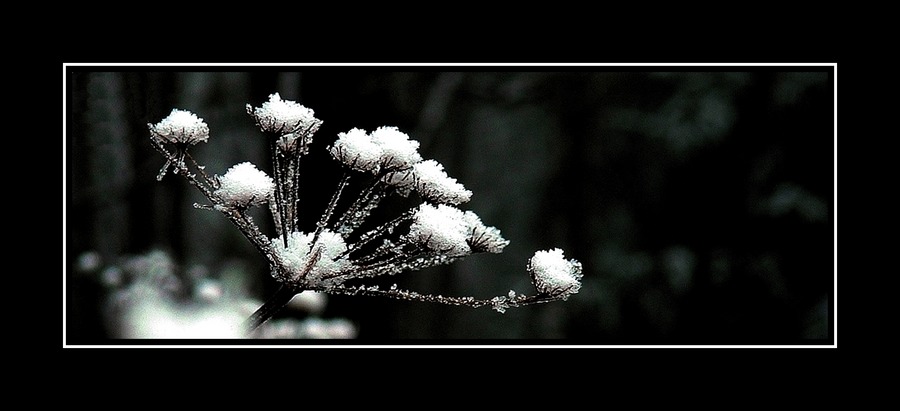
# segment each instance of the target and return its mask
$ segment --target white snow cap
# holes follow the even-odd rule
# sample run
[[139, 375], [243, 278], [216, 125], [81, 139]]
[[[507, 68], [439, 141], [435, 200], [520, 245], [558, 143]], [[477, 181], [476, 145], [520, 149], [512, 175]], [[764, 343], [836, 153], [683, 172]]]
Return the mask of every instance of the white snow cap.
[[304, 133], [308, 136], [317, 131], [322, 121], [314, 117], [314, 111], [298, 103], [288, 100], [282, 100], [279, 93], [269, 95], [269, 100], [260, 107], [254, 109], [249, 103], [246, 107], [249, 114], [254, 117], [259, 127], [265, 132], [286, 135], [290, 134], [293, 138], [301, 137], [291, 133]]
[[376, 174], [383, 170], [397, 170], [406, 169], [423, 160], [418, 151], [419, 143], [414, 140], [410, 140], [408, 135], [400, 131], [395, 127], [383, 126], [367, 134], [363, 129], [355, 128], [347, 132], [338, 134], [338, 140], [328, 149], [334, 158], [353, 169], [360, 171], [367, 171]]
[[416, 184], [415, 182], [416, 189], [425, 199], [436, 202], [457, 205], [467, 202], [471, 199], [472, 192], [468, 190], [454, 178], [448, 176], [444, 169], [443, 165], [434, 160], [428, 160], [415, 164], [413, 167], [415, 174]]
[[529, 261], [527, 268], [531, 275], [533, 284], [540, 293], [555, 295], [562, 294], [567, 297], [578, 292], [581, 286], [582, 266], [576, 259], [566, 260], [561, 249], [557, 248], [552, 250], [542, 251], [537, 251]]
[[[289, 280], [296, 281], [300, 280], [311, 285], [328, 285], [323, 277], [330, 274], [336, 274], [351, 267], [351, 263], [346, 256], [340, 257], [348, 248], [341, 236], [329, 230], [323, 230], [320, 234], [315, 245], [311, 247], [314, 233], [307, 233], [293, 232], [288, 238], [288, 248], [284, 247], [282, 238], [276, 238], [272, 240], [272, 248], [278, 253], [293, 277]], [[321, 250], [321, 255], [303, 279], [299, 275], [304, 271], [317, 250]]]
[[184, 143], [193, 145], [199, 142], [207, 142], [209, 135], [209, 128], [205, 122], [190, 111], [177, 109], [173, 109], [169, 115], [158, 123], [148, 125], [153, 136], [164, 142], [173, 143]]
[[509, 244], [509, 240], [503, 238], [499, 229], [484, 225], [482, 221], [478, 215], [471, 211], [465, 211], [464, 218], [469, 231], [468, 241], [469, 245], [474, 252], [478, 252], [501, 253], [505, 247]]
[[379, 171], [380, 163], [384, 152], [380, 145], [376, 144], [364, 129], [354, 128], [347, 132], [339, 133], [337, 141], [331, 146], [327, 148], [334, 158], [353, 169], [360, 171], [365, 171], [376, 173]]
[[386, 174], [383, 178], [383, 182], [394, 187], [400, 195], [406, 196], [414, 190], [426, 200], [436, 203], [455, 205], [466, 203], [471, 199], [472, 193], [454, 178], [448, 176], [444, 169], [443, 165], [435, 160], [429, 159], [415, 164], [411, 167]]
[[220, 179], [220, 187], [214, 191], [222, 200], [232, 205], [259, 205], [265, 203], [274, 190], [274, 181], [262, 171], [258, 170], [252, 163], [244, 162], [231, 167]]
[[372, 139], [383, 151], [381, 163], [381, 168], [389, 170], [397, 170], [407, 168], [423, 160], [418, 152], [419, 142], [414, 140], [410, 140], [408, 135], [402, 132], [396, 127], [383, 126], [370, 133]]
[[463, 211], [451, 206], [443, 205], [433, 206], [423, 202], [413, 217], [413, 222], [410, 228], [409, 237], [414, 243], [425, 246], [430, 249], [444, 252], [450, 256], [461, 256], [470, 254], [471, 250], [467, 242], [469, 232]]

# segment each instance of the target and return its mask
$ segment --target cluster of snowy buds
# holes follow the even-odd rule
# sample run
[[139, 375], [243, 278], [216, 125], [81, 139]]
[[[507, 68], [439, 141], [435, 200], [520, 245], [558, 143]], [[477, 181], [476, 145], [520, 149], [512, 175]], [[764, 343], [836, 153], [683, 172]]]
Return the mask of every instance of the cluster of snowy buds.
[[[296, 294], [306, 290], [348, 295], [366, 295], [476, 307], [489, 306], [501, 313], [508, 308], [565, 299], [580, 290], [581, 266], [578, 261], [564, 258], [562, 249], [538, 251], [526, 264], [537, 293], [530, 296], [510, 291], [507, 295], [484, 299], [423, 294], [393, 287], [382, 289], [377, 286], [351, 285], [359, 280], [417, 270], [450, 263], [467, 256], [480, 253], [500, 253], [509, 243], [497, 228], [485, 225], [476, 213], [457, 208], [470, 200], [472, 193], [454, 178], [448, 176], [442, 164], [432, 159], [423, 159], [418, 150], [420, 144], [395, 127], [383, 126], [370, 132], [357, 128], [339, 134], [327, 151], [345, 170], [330, 201], [315, 226], [303, 230], [298, 219], [300, 163], [322, 123], [310, 109], [292, 101], [284, 100], [276, 93], [259, 107], [247, 106], [247, 111], [268, 139], [272, 162], [272, 178], [247, 161], [233, 166], [223, 176], [208, 176], [187, 152], [189, 146], [208, 139], [208, 126], [193, 113], [177, 109], [159, 123], [149, 125], [153, 146], [167, 158], [159, 179], [171, 168], [200, 190], [212, 204], [195, 206], [220, 211], [236, 226], [268, 261], [273, 277], [282, 287], [247, 322], [251, 330], [270, 318]], [[415, 195], [423, 201], [417, 206], [396, 213], [396, 217], [364, 233], [360, 229], [383, 198], [394, 194], [406, 197]], [[247, 213], [248, 207], [267, 204], [275, 224], [275, 236], [263, 234]], [[352, 201], [343, 201], [351, 178], [362, 179], [361, 187]]]

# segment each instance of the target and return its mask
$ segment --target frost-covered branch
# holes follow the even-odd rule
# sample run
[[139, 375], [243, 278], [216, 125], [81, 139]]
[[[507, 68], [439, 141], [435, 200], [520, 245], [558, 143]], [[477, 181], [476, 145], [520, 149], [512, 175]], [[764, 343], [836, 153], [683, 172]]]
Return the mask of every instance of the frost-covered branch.
[[[578, 261], [565, 259], [561, 249], [538, 251], [526, 264], [537, 294], [531, 296], [510, 291], [507, 295], [483, 299], [425, 294], [393, 287], [384, 291], [376, 286], [352, 285], [347, 282], [423, 269], [452, 262], [478, 253], [501, 253], [509, 243], [497, 228], [485, 225], [476, 213], [457, 208], [470, 200], [473, 193], [447, 174], [442, 164], [432, 159], [423, 159], [418, 150], [420, 144], [395, 127], [380, 127], [370, 132], [357, 128], [338, 134], [337, 139], [325, 150], [346, 169], [333, 195], [315, 226], [308, 232], [299, 227], [298, 205], [300, 198], [300, 160], [307, 154], [314, 135], [322, 124], [312, 110], [292, 101], [284, 100], [276, 93], [259, 107], [247, 106], [247, 111], [269, 141], [272, 177], [247, 162], [234, 165], [222, 176], [210, 176], [187, 152], [190, 146], [209, 140], [209, 129], [204, 121], [192, 113], [177, 109], [159, 123], [149, 125], [152, 145], [167, 159], [157, 179], [170, 171], [184, 177], [204, 194], [212, 205], [198, 207], [219, 211], [230, 220], [267, 260], [273, 277], [279, 284], [279, 290], [247, 320], [250, 332], [276, 314], [296, 294], [308, 289], [335, 294], [378, 296], [404, 300], [430, 302], [478, 308], [488, 306], [501, 313], [509, 308], [566, 299], [580, 290], [581, 266]], [[419, 205], [396, 213], [394, 218], [363, 233], [356, 232], [386, 196], [416, 196], [423, 201]], [[276, 228], [273, 238], [263, 234], [247, 213], [248, 208], [267, 204]], [[370, 180], [356, 194], [355, 199], [341, 211], [338, 206], [354, 174]]]

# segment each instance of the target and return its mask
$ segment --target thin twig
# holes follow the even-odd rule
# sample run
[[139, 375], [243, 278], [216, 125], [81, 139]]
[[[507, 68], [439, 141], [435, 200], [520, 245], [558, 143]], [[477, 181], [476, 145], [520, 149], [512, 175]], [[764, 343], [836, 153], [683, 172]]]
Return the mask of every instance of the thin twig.
[[342, 177], [335, 192], [332, 197], [325, 211], [316, 226], [316, 230], [313, 237], [311, 244], [315, 244], [319, 236], [326, 226], [331, 217], [342, 194], [343, 190], [347, 185], [349, 181], [350, 175], [349, 173], [345, 172]]

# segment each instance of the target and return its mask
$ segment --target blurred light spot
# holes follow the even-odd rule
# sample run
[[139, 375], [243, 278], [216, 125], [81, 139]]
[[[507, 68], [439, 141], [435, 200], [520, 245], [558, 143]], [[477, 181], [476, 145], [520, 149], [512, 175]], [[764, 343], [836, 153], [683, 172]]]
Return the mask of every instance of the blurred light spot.
[[683, 246], [674, 246], [665, 250], [662, 257], [663, 266], [670, 288], [677, 294], [681, 294], [689, 290], [692, 282], [696, 264], [696, 259], [693, 253], [687, 248]]
[[99, 269], [102, 264], [102, 259], [99, 253], [93, 251], [89, 251], [81, 254], [78, 258], [76, 263], [76, 267], [79, 271], [87, 273], [95, 271]]
[[312, 291], [305, 291], [296, 295], [289, 301], [288, 305], [293, 308], [308, 312], [314, 314], [320, 314], [324, 309], [327, 303], [327, 298], [325, 294]]
[[824, 221], [828, 216], [828, 205], [810, 192], [797, 185], [789, 183], [782, 183], [777, 187], [772, 195], [767, 199], [766, 206], [766, 210], [769, 215], [776, 217], [784, 216], [792, 212], [794, 212], [807, 222], [815, 222]]

